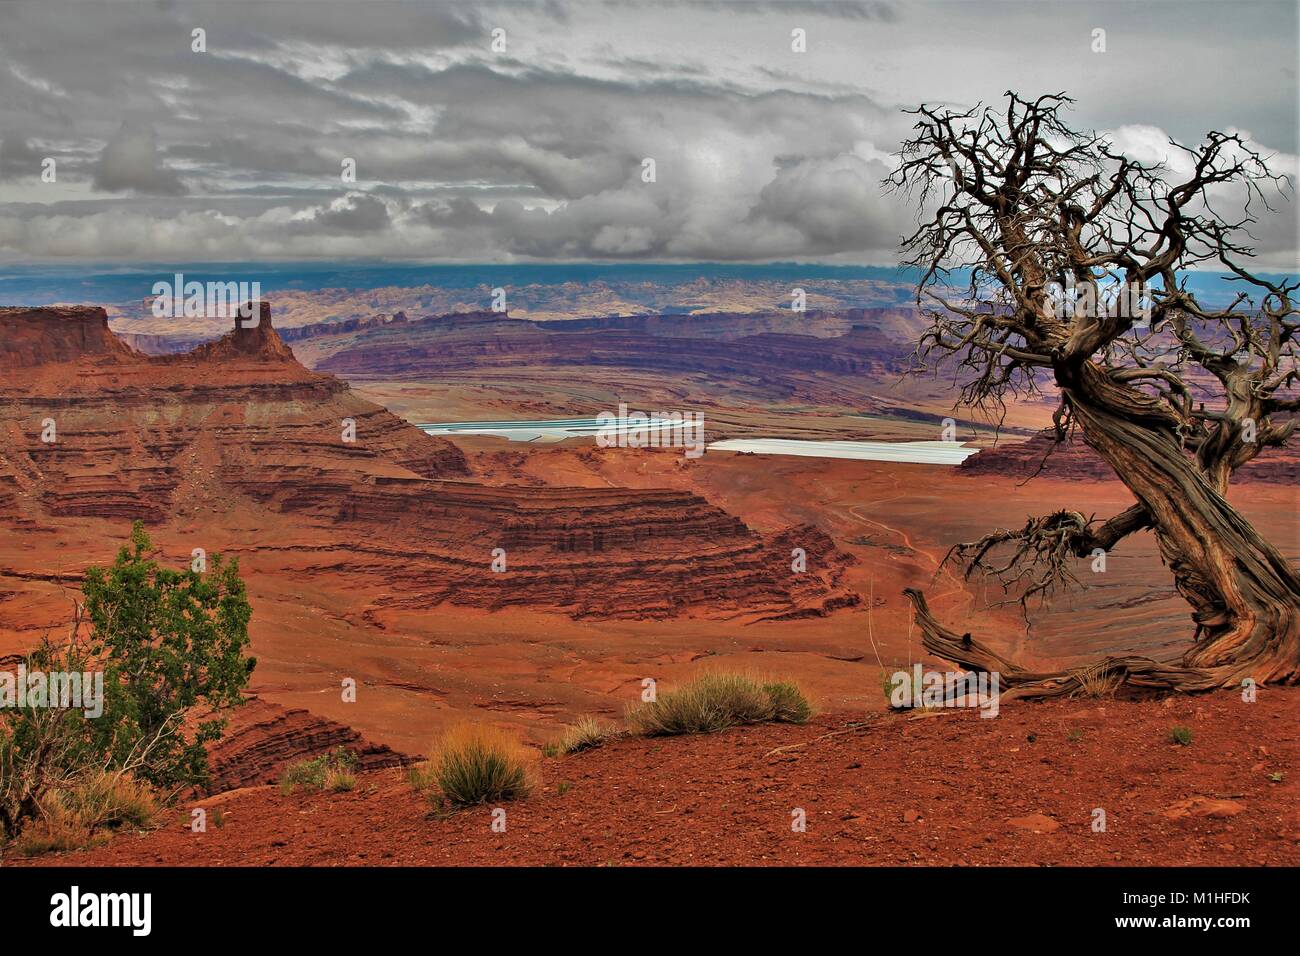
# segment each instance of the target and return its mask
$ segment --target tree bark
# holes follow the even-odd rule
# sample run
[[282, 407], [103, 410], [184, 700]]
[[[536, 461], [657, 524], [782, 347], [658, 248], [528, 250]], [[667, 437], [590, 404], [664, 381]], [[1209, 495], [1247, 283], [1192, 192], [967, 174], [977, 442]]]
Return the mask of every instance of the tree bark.
[[1238, 685], [1249, 676], [1261, 683], [1300, 683], [1300, 576], [1281, 553], [1236, 510], [1183, 451], [1172, 428], [1150, 426], [1155, 404], [1139, 391], [1111, 382], [1098, 367], [1088, 362], [1061, 384], [1086, 443], [1104, 458], [1149, 514], [1163, 561], [1169, 567], [1179, 592], [1191, 604], [1196, 628], [1192, 645], [1182, 659], [1186, 668], [1213, 672], [1218, 686]]
[[1107, 524], [1115, 528], [1114, 540], [1149, 523], [1180, 594], [1191, 605], [1195, 632], [1181, 663], [1166, 663], [1140, 657], [1109, 657], [1089, 666], [1068, 671], [1034, 672], [1015, 664], [969, 635], [957, 635], [934, 620], [921, 592], [907, 588], [926, 651], [970, 669], [999, 672], [1012, 697], [1045, 697], [1078, 692], [1094, 681], [1112, 678], [1148, 690], [1191, 692], [1241, 686], [1243, 680], [1282, 684], [1300, 684], [1300, 576], [1278, 549], [1262, 537], [1185, 454], [1167, 412], [1145, 393], [1112, 381], [1099, 366], [1087, 362], [1074, 370], [1057, 368], [1058, 382], [1087, 444], [1103, 457], [1139, 503]]

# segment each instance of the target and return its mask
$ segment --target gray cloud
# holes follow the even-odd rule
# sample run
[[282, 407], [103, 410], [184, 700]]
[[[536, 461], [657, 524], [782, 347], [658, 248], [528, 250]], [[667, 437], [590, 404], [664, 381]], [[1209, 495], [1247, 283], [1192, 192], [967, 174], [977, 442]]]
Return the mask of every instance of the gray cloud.
[[347, 234], [376, 232], [386, 229], [391, 223], [388, 207], [382, 199], [364, 194], [351, 194], [341, 199], [336, 200], [326, 207], [313, 209], [298, 225], [310, 235], [319, 231], [338, 232]]
[[152, 128], [146, 126], [124, 125], [120, 131], [105, 145], [94, 173], [94, 188], [111, 192], [132, 191], [139, 193], [177, 195], [184, 192], [185, 188], [176, 173], [160, 164], [155, 134]]
[[[620, 2], [405, 3], [364, 0], [73, 4], [65, 0], [0, 3], [0, 257], [201, 258], [381, 256], [454, 259], [633, 258], [891, 260], [911, 213], [879, 188], [893, 151], [910, 126], [901, 106], [996, 99], [1004, 89], [1068, 89], [1080, 99], [1075, 119], [1082, 126], [1152, 130], [1192, 141], [1208, 126], [1242, 128], [1294, 166], [1296, 147], [1295, 34], [1295, 10], [1246, 1], [1227, 12], [1202, 3], [1163, 3], [1164, 17], [1114, 4], [1080, 12], [1077, 5], [991, 3]], [[1194, 71], [1171, 83], [1169, 67], [1204, 48], [1220, 62], [1258, 63], [1229, 84]], [[1258, 225], [1264, 263], [1295, 261], [1293, 216]], [[1094, 25], [1107, 27], [1111, 52], [1098, 58], [1087, 45]], [[38, 153], [59, 160], [58, 184], [40, 183]], [[808, 53], [790, 51], [793, 26], [807, 28]], [[191, 30], [207, 31], [207, 53], [191, 51]], [[506, 30], [507, 52], [491, 51], [491, 30]], [[656, 182], [641, 181], [644, 158], [656, 160]], [[356, 183], [339, 179], [346, 158], [356, 161]]]
[[16, 133], [10, 133], [0, 140], [0, 178], [12, 178], [39, 175], [43, 156], [30, 145], [26, 138]]

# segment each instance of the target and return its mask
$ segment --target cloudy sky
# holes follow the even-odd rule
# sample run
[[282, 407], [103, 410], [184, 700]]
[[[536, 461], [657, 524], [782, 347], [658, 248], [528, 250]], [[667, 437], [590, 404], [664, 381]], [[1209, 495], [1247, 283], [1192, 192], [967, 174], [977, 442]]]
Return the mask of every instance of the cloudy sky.
[[[1077, 99], [1077, 125], [1113, 132], [1123, 148], [1148, 160], [1167, 154], [1167, 138], [1193, 143], [1209, 128], [1244, 130], [1288, 173], [1297, 171], [1297, 2], [920, 2], [595, 0], [465, 4], [384, 0], [232, 2], [37, 1], [0, 3], [0, 259], [169, 261], [373, 257], [485, 261], [531, 259], [798, 260], [888, 264], [913, 216], [879, 186], [910, 121], [900, 110], [921, 103], [995, 101], [1009, 88], [1027, 95], [1064, 90]], [[1283, 205], [1276, 219], [1259, 227], [1262, 264], [1296, 268], [1296, 207]], [[806, 30], [806, 53], [790, 49], [794, 29]], [[643, 183], [642, 160], [654, 158], [656, 182]], [[342, 181], [345, 159], [355, 160], [356, 182]], [[55, 160], [55, 182], [40, 178], [45, 159]], [[205, 30], [206, 52], [193, 51], [195, 28]], [[1105, 53], [1093, 52], [1096, 29], [1105, 30]], [[504, 31], [505, 51], [493, 49], [494, 31]]]

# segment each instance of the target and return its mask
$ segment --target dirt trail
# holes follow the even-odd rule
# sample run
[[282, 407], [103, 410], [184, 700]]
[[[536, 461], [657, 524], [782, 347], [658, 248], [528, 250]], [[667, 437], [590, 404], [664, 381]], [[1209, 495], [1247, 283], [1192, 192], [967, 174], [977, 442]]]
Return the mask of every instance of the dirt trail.
[[[597, 751], [541, 761], [541, 788], [526, 801], [507, 805], [507, 832], [492, 833], [489, 807], [437, 819], [396, 769], [364, 774], [353, 793], [283, 795], [274, 787], [253, 788], [210, 798], [210, 830], [195, 835], [182, 823], [181, 810], [167, 827], [144, 835], [124, 834], [91, 852], [42, 857], [36, 863], [116, 865], [587, 865], [633, 864], [1300, 865], [1300, 689], [1265, 689], [1253, 705], [1230, 693], [1160, 702], [1069, 701], [1008, 705], [995, 720], [968, 710], [873, 718], [867, 730], [822, 737], [861, 719], [861, 715], [820, 716], [807, 726], [762, 726], [702, 737], [619, 741]], [[1182, 747], [1167, 740], [1172, 726], [1191, 728], [1192, 744]], [[792, 812], [805, 811], [807, 832], [792, 832]], [[1106, 813], [1105, 833], [1092, 830], [1098, 808]]]

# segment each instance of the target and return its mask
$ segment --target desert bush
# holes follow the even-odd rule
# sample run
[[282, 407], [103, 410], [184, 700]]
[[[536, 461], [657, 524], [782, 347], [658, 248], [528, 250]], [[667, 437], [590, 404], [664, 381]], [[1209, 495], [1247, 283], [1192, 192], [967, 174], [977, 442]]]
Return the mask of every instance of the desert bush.
[[628, 712], [627, 721], [634, 732], [649, 736], [709, 733], [739, 725], [766, 722], [805, 722], [811, 714], [811, 708], [798, 686], [789, 682], [762, 683], [748, 676], [733, 674], [707, 674], [698, 677], [680, 688], [662, 695], [657, 700], [636, 706]]
[[1184, 726], [1175, 726], [1170, 730], [1167, 738], [1168, 742], [1182, 746], [1187, 746], [1192, 743], [1193, 735], [1191, 730]]
[[[51, 790], [70, 785], [79, 769], [90, 765], [90, 752], [79, 714], [63, 709], [27, 707], [22, 709], [0, 711], [0, 832], [7, 840], [16, 837], [23, 827], [24, 821], [34, 818], [40, 811], [42, 798]], [[27, 660], [37, 664], [39, 658], [34, 655]]]
[[291, 793], [299, 787], [315, 790], [350, 791], [355, 787], [356, 780], [354, 771], [357, 763], [356, 754], [341, 746], [315, 757], [302, 759], [289, 765], [280, 776], [279, 785], [283, 793]]
[[422, 765], [408, 770], [408, 779], [419, 789], [437, 790], [432, 797], [456, 808], [519, 799], [527, 796], [533, 787], [527, 750], [518, 740], [495, 728], [481, 725], [461, 725], [450, 730], [435, 744], [431, 757]]
[[566, 730], [558, 745], [558, 751], [565, 754], [571, 754], [598, 747], [617, 734], [617, 729], [590, 717], [583, 717]]
[[[220, 709], [239, 704], [256, 660], [245, 655], [251, 611], [236, 560], [226, 561], [218, 554], [210, 555], [206, 572], [165, 569], [150, 557], [152, 545], [140, 522], [133, 525], [129, 546], [122, 547], [110, 568], [88, 568], [83, 586], [86, 615], [91, 625], [90, 658], [103, 661], [106, 703], [103, 716], [90, 722], [95, 745], [119, 766], [147, 743], [149, 754], [134, 768], [137, 775], [160, 787], [183, 787], [207, 782], [206, 743], [218, 739], [225, 724]], [[190, 723], [181, 717], [202, 711], [204, 718]]]
[[786, 681], [764, 683], [763, 689], [771, 702], [774, 712], [770, 719], [776, 722], [803, 724], [814, 714], [812, 707], [798, 686], [792, 682]]
[[[103, 697], [98, 714], [70, 707], [32, 705], [0, 709], [0, 836], [14, 840], [34, 824], [24, 846], [61, 846], [83, 840], [76, 827], [102, 828], [115, 825], [113, 817], [92, 812], [96, 802], [128, 810], [130, 789], [147, 784], [161, 792], [157, 800], [207, 780], [206, 743], [221, 736], [224, 709], [240, 702], [255, 661], [245, 655], [251, 612], [237, 564], [211, 555], [207, 571], [165, 569], [151, 558], [152, 544], [138, 521], [109, 569], [89, 568], [83, 586], [85, 605], [76, 607], [67, 640], [55, 643], [48, 634], [25, 660], [27, 673], [62, 671], [103, 676]], [[67, 798], [83, 801], [76, 807], [65, 806]], [[116, 780], [106, 793], [105, 776]]]

